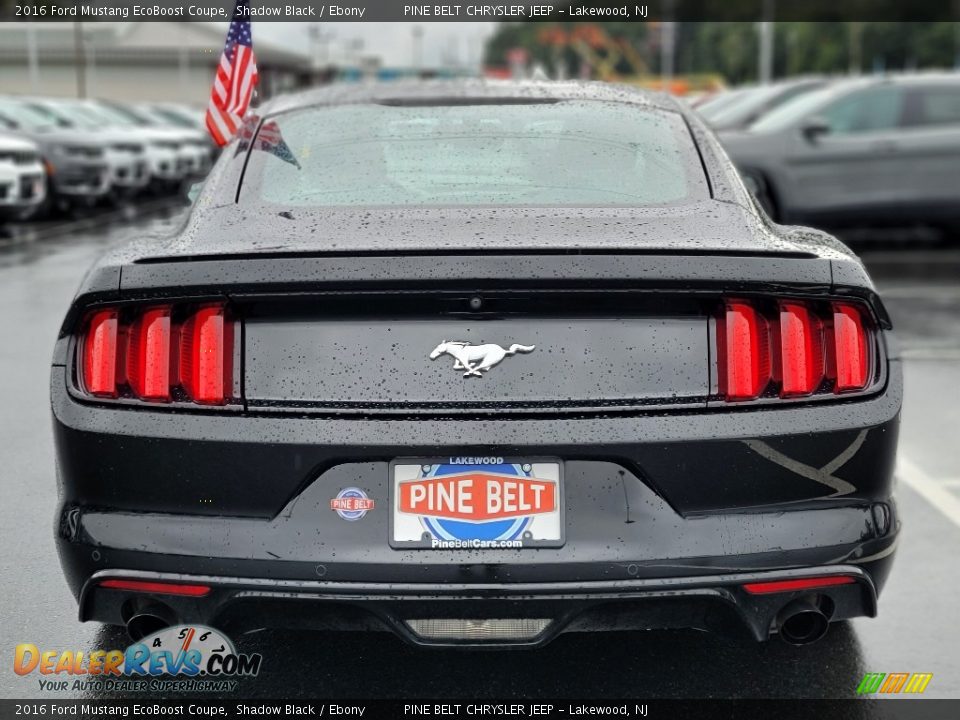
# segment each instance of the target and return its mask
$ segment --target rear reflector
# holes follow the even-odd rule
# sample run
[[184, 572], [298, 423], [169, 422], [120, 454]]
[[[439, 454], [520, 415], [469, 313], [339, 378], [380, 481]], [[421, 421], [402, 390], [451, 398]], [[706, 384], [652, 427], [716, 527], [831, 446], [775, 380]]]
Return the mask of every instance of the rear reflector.
[[131, 325], [127, 355], [127, 377], [134, 394], [140, 399], [150, 401], [170, 401], [171, 317], [171, 307], [148, 309]]
[[92, 313], [85, 326], [86, 331], [79, 345], [78, 359], [81, 390], [94, 397], [132, 399], [150, 402], [187, 402], [211, 405], [224, 405], [233, 397], [232, 371], [234, 348], [233, 321], [227, 318], [225, 305], [219, 304], [184, 310], [176, 306], [102, 310]]
[[204, 585], [184, 584], [131, 580], [105, 580], [100, 583], [100, 587], [111, 589], [124, 590], [148, 593], [200, 597], [209, 594], [211, 588]]
[[833, 326], [836, 372], [835, 391], [840, 392], [863, 389], [867, 383], [869, 371], [869, 359], [866, 332], [860, 312], [852, 306], [837, 303], [833, 304]]
[[756, 398], [762, 393], [770, 378], [769, 334], [766, 320], [749, 304], [742, 302], [728, 302], [720, 330], [720, 378], [721, 392], [729, 400], [742, 400]]
[[873, 350], [864, 312], [856, 306], [846, 303], [819, 303], [785, 300], [776, 304], [741, 300], [727, 300], [717, 319], [717, 383], [719, 394], [728, 402], [755, 400], [763, 396], [789, 398], [863, 390], [869, 385]]
[[854, 583], [856, 579], [851, 576], [838, 575], [836, 576], [826, 576], [815, 578], [809, 578], [775, 581], [769, 581], [744, 584], [743, 587], [746, 592], [757, 595], [789, 592], [821, 588]]
[[118, 315], [117, 310], [107, 310], [94, 313], [91, 317], [82, 347], [82, 380], [84, 388], [89, 394], [100, 397], [116, 397], [117, 393], [116, 371], [117, 363]]

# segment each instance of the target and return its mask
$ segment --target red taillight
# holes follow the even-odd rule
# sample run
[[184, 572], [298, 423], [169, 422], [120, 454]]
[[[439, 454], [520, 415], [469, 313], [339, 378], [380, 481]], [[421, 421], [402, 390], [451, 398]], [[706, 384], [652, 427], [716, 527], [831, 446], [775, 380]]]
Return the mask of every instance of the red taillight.
[[209, 594], [211, 588], [205, 585], [185, 584], [133, 580], [105, 580], [100, 583], [100, 587], [111, 589], [124, 590], [149, 593], [199, 597]]
[[836, 393], [863, 389], [867, 384], [869, 372], [869, 356], [866, 332], [861, 313], [853, 306], [835, 303], [833, 309], [834, 360], [836, 373], [835, 384]]
[[171, 351], [171, 307], [146, 309], [130, 326], [127, 354], [127, 378], [134, 393], [140, 399], [151, 401], [169, 401], [171, 385], [170, 369]]
[[823, 303], [783, 300], [777, 303], [734, 299], [726, 301], [717, 319], [717, 384], [720, 397], [729, 402], [756, 400], [763, 396], [790, 398], [863, 390], [869, 385], [874, 351], [864, 311], [856, 305], [848, 303]]
[[834, 576], [824, 576], [816, 578], [809, 578], [775, 581], [767, 581], [743, 584], [744, 590], [751, 594], [771, 594], [821, 588], [854, 583], [856, 579], [851, 576], [841, 575]]
[[82, 347], [82, 379], [85, 390], [92, 395], [102, 397], [117, 397], [117, 380], [116, 375], [117, 363], [118, 315], [117, 310], [107, 310], [94, 313], [91, 317]]
[[729, 400], [743, 400], [757, 398], [763, 391], [770, 380], [769, 332], [766, 320], [749, 304], [742, 302], [727, 302], [725, 314], [719, 328], [720, 354], [720, 391]]
[[182, 327], [181, 338], [180, 367], [181, 381], [186, 392], [194, 402], [205, 404], [224, 404], [230, 386], [232, 342], [229, 323], [225, 320], [223, 306], [201, 308]]
[[78, 368], [80, 389], [91, 396], [109, 398], [133, 398], [149, 402], [188, 402], [221, 406], [232, 398], [232, 373], [234, 346], [233, 322], [226, 317], [226, 308], [223, 304], [184, 311], [169, 305], [130, 310], [114, 308], [93, 313], [86, 322], [86, 331], [79, 345]]
[[804, 306], [796, 303], [785, 302], [780, 305], [780, 315], [779, 319], [781, 395], [786, 397], [812, 394], [820, 386], [824, 373], [824, 359], [821, 321]]

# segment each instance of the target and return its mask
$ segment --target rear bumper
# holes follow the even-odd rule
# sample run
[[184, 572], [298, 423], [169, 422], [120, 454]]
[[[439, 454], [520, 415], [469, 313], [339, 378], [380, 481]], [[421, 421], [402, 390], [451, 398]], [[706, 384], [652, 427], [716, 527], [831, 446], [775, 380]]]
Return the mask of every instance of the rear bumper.
[[[893, 558], [900, 523], [892, 493], [901, 396], [900, 362], [891, 361], [885, 390], [867, 399], [788, 408], [664, 413], [577, 418], [487, 419], [453, 418], [355, 419], [245, 411], [159, 413], [79, 401], [67, 392], [65, 366], [54, 366], [50, 383], [61, 492], [55, 528], [62, 567], [80, 606], [80, 619], [122, 623], [136, 595], [98, 587], [108, 577], [202, 581], [214, 589], [204, 598], [162, 598], [181, 620], [244, 628], [289, 625], [392, 630], [412, 640], [408, 619], [546, 617], [549, 628], [526, 644], [543, 643], [564, 630], [683, 627], [742, 632], [758, 641], [769, 636], [773, 616], [793, 595], [753, 596], [742, 591], [743, 582], [822, 573], [853, 575], [857, 583], [824, 590], [833, 605], [831, 620], [873, 614]], [[389, 463], [396, 457], [428, 457], [449, 454], [561, 457], [564, 467], [565, 543], [557, 548], [472, 550], [396, 549], [389, 545]], [[377, 504], [363, 519], [349, 523], [330, 510], [330, 500], [346, 487], [361, 487]]]
[[[207, 624], [235, 635], [267, 626], [319, 630], [388, 631], [416, 645], [449, 646], [540, 646], [566, 632], [688, 628], [714, 632], [735, 638], [764, 641], [775, 631], [778, 613], [793, 600], [816, 595], [832, 621], [876, 614], [877, 590], [871, 573], [859, 566], [841, 565], [781, 571], [697, 575], [686, 577], [605, 581], [503, 584], [487, 583], [426, 584], [348, 583], [300, 581], [129, 571], [100, 571], [85, 583], [80, 596], [80, 618], [121, 624], [145, 603], [143, 594], [100, 586], [104, 581], [121, 578], [145, 581], [202, 584], [212, 588], [203, 599], [159, 594], [150, 601], [162, 603], [177, 622]], [[444, 619], [469, 619], [477, 626], [488, 619], [538, 621], [525, 637], [484, 639], [481, 632], [465, 638], [425, 630], [417, 621]], [[746, 583], [837, 575], [847, 575], [853, 582], [818, 589], [759, 595], [745, 591]], [[874, 572], [889, 566], [889, 556], [872, 564]]]

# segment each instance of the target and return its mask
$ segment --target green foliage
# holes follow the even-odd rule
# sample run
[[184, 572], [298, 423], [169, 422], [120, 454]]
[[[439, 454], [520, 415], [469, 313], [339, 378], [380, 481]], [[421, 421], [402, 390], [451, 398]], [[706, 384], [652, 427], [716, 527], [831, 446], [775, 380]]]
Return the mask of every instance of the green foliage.
[[[852, 71], [899, 70], [954, 67], [960, 58], [960, 28], [955, 22], [777, 22], [774, 27], [774, 76], [779, 77], [801, 74], [838, 74]], [[733, 84], [757, 80], [759, 39], [756, 22], [684, 22], [677, 24], [675, 70], [677, 74], [719, 73]], [[486, 47], [486, 63], [495, 66], [506, 65], [505, 55], [512, 48], [526, 48], [531, 59], [552, 70], [558, 57], [575, 73], [581, 62], [571, 47], [557, 49], [541, 42], [538, 31], [547, 26], [571, 28], [577, 23], [502, 23]], [[612, 39], [626, 38], [644, 58], [652, 73], [660, 70], [659, 29], [645, 23], [611, 23], [599, 24]], [[628, 76], [632, 71], [630, 65], [623, 60], [617, 67], [618, 72]]]

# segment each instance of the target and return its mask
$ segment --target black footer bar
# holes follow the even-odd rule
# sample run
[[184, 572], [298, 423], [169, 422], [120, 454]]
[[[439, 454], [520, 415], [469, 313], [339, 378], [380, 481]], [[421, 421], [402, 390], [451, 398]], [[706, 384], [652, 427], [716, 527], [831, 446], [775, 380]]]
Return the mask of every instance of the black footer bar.
[[451, 699], [437, 700], [247, 700], [199, 697], [192, 699], [143, 699], [0, 700], [0, 718], [99, 718], [114, 717], [137, 718], [323, 718], [333, 720], [402, 720], [482, 720], [503, 718], [519, 720], [609, 718], [677, 719], [726, 718], [734, 719], [756, 717], [775, 719], [804, 717], [819, 720], [823, 718], [914, 720], [935, 720], [960, 718], [960, 699], [870, 698], [827, 700], [784, 699], [780, 700], [736, 700], [714, 699], [690, 700], [529, 700], [521, 699], [489, 700]]

